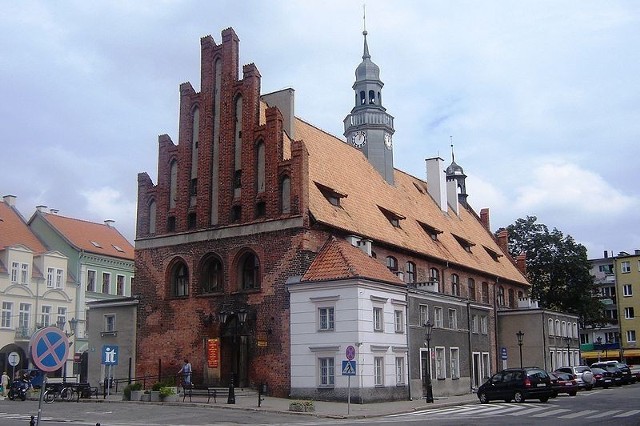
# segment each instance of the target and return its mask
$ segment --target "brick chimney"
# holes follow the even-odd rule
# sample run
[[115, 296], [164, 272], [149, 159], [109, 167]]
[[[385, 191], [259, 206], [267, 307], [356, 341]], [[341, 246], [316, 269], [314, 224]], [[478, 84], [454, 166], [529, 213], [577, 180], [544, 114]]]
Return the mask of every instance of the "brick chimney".
[[506, 229], [502, 229], [497, 233], [498, 244], [502, 249], [505, 253], [509, 254], [508, 247], [508, 232]]
[[480, 212], [480, 220], [482, 224], [489, 232], [491, 231], [490, 226], [489, 212], [489, 208], [482, 208]]
[[517, 268], [519, 269], [522, 274], [526, 276], [526, 253], [524, 252], [517, 256], [516, 261]]
[[13, 207], [15, 206], [16, 199], [17, 197], [13, 195], [5, 195], [4, 197], [3, 195], [3, 200], [8, 206]]

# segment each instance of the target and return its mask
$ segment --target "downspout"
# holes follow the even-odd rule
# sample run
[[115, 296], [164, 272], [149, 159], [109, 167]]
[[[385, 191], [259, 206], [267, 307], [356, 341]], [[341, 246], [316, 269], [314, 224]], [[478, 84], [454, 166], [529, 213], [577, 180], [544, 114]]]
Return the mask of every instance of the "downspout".
[[494, 358], [496, 362], [495, 367], [496, 365], [496, 372], [501, 370], [498, 365], [498, 358], [497, 354], [500, 353], [499, 347], [498, 336], [498, 314], [497, 310], [496, 291], [499, 282], [499, 278], [497, 275], [496, 278], [494, 288], [493, 302], [494, 318], [494, 331], [495, 345]]
[[470, 389], [470, 393], [474, 392], [473, 391], [473, 379], [472, 374], [473, 370], [472, 363], [473, 363], [471, 331], [471, 319], [470, 302], [468, 301], [466, 302], [467, 308], [467, 319], [468, 341], [468, 362], [470, 382], [469, 383]]
[[411, 393], [411, 376], [410, 372], [412, 363], [411, 364], [412, 357], [410, 354], [411, 349], [409, 335], [410, 330], [408, 317], [409, 309], [409, 301], [410, 299], [407, 292], [407, 311], [404, 317], [408, 319], [405, 323], [406, 333], [406, 342], [408, 350], [407, 353], [407, 370], [405, 373], [407, 381], [408, 396], [408, 400], [412, 400]]

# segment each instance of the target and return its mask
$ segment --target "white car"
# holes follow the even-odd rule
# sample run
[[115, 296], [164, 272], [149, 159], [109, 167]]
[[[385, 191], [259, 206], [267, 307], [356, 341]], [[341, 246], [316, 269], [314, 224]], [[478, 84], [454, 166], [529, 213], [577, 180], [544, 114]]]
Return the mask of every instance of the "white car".
[[596, 380], [589, 366], [581, 365], [577, 366], [558, 367], [555, 371], [573, 374], [575, 377], [579, 388], [587, 390], [591, 390], [595, 385]]

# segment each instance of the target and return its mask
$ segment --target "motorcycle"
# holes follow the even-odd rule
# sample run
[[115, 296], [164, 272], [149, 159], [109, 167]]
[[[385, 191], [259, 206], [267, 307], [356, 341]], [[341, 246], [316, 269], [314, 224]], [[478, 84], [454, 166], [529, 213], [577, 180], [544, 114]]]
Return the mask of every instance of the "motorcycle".
[[11, 384], [9, 389], [8, 396], [10, 400], [14, 400], [19, 397], [22, 401], [26, 401], [27, 393], [30, 387], [29, 381], [24, 379], [14, 380]]

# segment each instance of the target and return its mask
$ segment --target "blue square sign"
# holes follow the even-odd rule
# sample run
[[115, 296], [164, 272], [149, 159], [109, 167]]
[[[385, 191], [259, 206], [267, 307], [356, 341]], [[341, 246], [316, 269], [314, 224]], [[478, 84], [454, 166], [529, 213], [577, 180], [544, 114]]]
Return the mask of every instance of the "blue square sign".
[[118, 361], [119, 347], [115, 345], [104, 345], [102, 349], [102, 365], [118, 365]]

